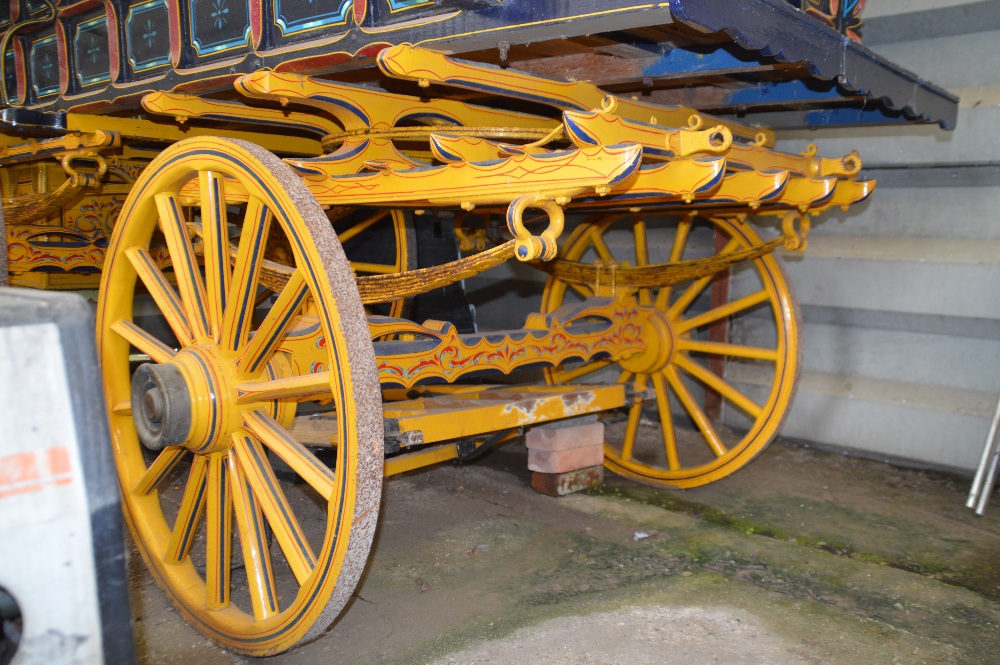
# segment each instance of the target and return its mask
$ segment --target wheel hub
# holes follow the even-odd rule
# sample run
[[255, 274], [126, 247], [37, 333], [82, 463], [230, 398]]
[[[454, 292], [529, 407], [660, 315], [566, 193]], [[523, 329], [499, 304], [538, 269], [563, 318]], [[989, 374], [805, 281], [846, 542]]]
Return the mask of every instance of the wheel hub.
[[187, 439], [191, 426], [191, 413], [190, 398], [185, 380], [179, 369], [174, 364], [158, 364], [144, 363], [133, 374], [131, 388], [131, 401], [133, 418], [139, 438], [143, 445], [152, 450], [160, 450], [167, 446], [181, 445]]
[[[197, 453], [203, 454], [226, 451], [230, 447], [232, 434], [243, 427], [243, 411], [261, 409], [287, 426], [294, 415], [294, 405], [274, 402], [250, 402], [238, 404], [235, 386], [241, 379], [232, 354], [224, 354], [217, 345], [203, 344], [182, 349], [168, 364], [142, 364], [133, 375], [131, 393], [132, 413], [139, 439], [150, 450], [160, 450], [165, 447], [182, 445]], [[275, 354], [263, 371], [263, 375], [272, 379], [290, 375], [292, 370], [281, 354]]]
[[242, 408], [236, 407], [231, 377], [235, 375], [234, 362], [224, 360], [215, 345], [200, 345], [185, 349], [176, 355], [169, 364], [143, 364], [133, 376], [131, 402], [139, 438], [148, 449], [159, 450], [166, 446], [182, 445], [198, 453], [216, 452], [229, 448], [231, 433], [241, 425], [240, 416]]
[[666, 317], [661, 311], [651, 308], [639, 308], [643, 313], [645, 319], [642, 324], [644, 347], [641, 352], [620, 361], [621, 368], [637, 374], [651, 374], [662, 370], [670, 361], [674, 347], [673, 338], [674, 334]]

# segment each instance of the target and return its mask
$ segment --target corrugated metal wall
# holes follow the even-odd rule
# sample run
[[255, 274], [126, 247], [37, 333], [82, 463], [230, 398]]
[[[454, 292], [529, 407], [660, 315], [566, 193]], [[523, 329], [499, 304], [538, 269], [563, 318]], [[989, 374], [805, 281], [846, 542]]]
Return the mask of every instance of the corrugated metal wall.
[[807, 254], [786, 261], [803, 310], [803, 371], [799, 392], [783, 434], [836, 446], [963, 469], [975, 468], [1000, 390], [1000, 28], [1000, 2], [947, 3], [899, 0], [868, 3], [864, 39], [872, 49], [962, 97], [957, 131], [946, 132], [933, 127], [873, 128], [783, 133], [778, 148], [798, 152], [812, 141], [828, 156], [859, 148], [869, 176], [880, 181], [872, 200], [848, 213], [828, 214], [813, 229]]
[[[880, 181], [872, 200], [847, 212], [829, 211], [813, 228], [806, 254], [786, 255], [786, 267], [802, 308], [802, 373], [798, 391], [782, 435], [879, 457], [897, 457], [937, 466], [974, 469], [1000, 392], [1000, 2], [960, 2], [933, 0], [875, 0], [866, 7], [864, 39], [877, 52], [962, 96], [958, 129], [951, 133], [930, 126], [878, 127], [789, 132], [780, 135], [779, 149], [795, 153], [816, 142], [823, 156], [838, 156], [858, 148], [870, 177]], [[512, 262], [467, 282], [470, 298], [478, 307], [479, 325], [485, 329], [511, 328], [538, 305], [542, 280], [533, 269]], [[747, 381], [741, 388], [753, 395], [753, 377], [729, 374], [730, 381]], [[752, 343], [752, 329], [743, 340]]]

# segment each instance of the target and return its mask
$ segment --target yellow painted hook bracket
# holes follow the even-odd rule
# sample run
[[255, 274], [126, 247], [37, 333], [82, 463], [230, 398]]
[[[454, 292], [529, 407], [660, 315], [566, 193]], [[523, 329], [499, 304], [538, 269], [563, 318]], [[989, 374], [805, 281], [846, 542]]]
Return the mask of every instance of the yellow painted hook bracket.
[[[65, 172], [74, 186], [91, 187], [96, 186], [107, 171], [107, 161], [97, 150], [84, 149], [68, 152], [62, 157], [61, 164]], [[76, 160], [85, 160], [97, 162], [97, 170], [93, 173], [78, 173], [72, 164]]]
[[[542, 260], [547, 261], [555, 258], [558, 249], [557, 241], [564, 228], [564, 214], [562, 208], [556, 201], [529, 194], [517, 198], [509, 205], [506, 216], [508, 229], [515, 237], [515, 256], [522, 261]], [[544, 211], [548, 216], [549, 223], [545, 231], [538, 235], [531, 234], [523, 225], [523, 213], [528, 207]]]
[[801, 214], [797, 212], [787, 212], [783, 218], [782, 223], [782, 230], [785, 237], [784, 242], [785, 248], [790, 251], [803, 251], [807, 248], [808, 242], [807, 238], [811, 227], [811, 221], [808, 214]]

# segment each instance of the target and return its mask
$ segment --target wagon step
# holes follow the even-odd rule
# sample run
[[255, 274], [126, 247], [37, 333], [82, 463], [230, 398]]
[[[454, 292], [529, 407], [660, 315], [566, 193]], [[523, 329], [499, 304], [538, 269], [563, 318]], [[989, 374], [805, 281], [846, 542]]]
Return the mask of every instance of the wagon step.
[[[458, 441], [530, 425], [622, 407], [627, 403], [626, 383], [605, 385], [533, 386], [506, 386], [490, 385], [470, 387], [465, 391], [388, 403], [383, 406], [386, 431], [386, 453], [391, 454], [403, 449], [449, 441], [444, 452], [437, 446], [432, 452], [438, 461], [459, 457], [461, 450]], [[314, 446], [336, 446], [337, 419], [335, 414], [313, 414], [296, 417], [291, 430], [302, 444]], [[427, 465], [427, 460], [415, 461], [426, 456], [430, 451], [422, 450], [400, 456], [409, 457], [414, 463], [411, 468]]]

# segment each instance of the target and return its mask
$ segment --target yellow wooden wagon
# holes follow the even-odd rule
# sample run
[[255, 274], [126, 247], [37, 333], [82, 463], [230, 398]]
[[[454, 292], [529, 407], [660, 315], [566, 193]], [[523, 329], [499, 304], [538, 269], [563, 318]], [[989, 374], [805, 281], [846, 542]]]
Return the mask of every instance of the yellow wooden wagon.
[[[790, 403], [799, 364], [796, 302], [773, 250], [805, 250], [811, 218], [832, 207], [847, 208], [872, 194], [858, 156], [781, 153], [755, 113], [779, 125], [918, 121], [953, 124], [956, 100], [779, 0], [539, 3], [492, 0], [333, 2], [327, 14], [290, 1], [159, 0], [58, 3], [23, 1], [6, 21], [4, 139], [0, 160], [11, 284], [45, 288], [96, 288], [99, 354], [127, 523], [153, 575], [190, 624], [230, 650], [255, 655], [275, 654], [323, 631], [349, 600], [366, 562], [376, 523], [383, 477], [447, 460], [466, 460], [536, 424], [594, 413], [618, 419], [605, 448], [607, 468], [647, 483], [684, 488], [712, 482], [747, 464], [775, 436]], [[540, 311], [497, 332], [461, 331], [449, 322], [406, 320], [410, 299], [506, 263], [517, 260], [546, 273]], [[432, 222], [454, 230], [461, 254], [443, 264], [416, 266], [413, 226]], [[543, 382], [513, 385], [497, 380], [541, 367]], [[652, 438], [639, 431], [644, 412], [657, 421]]]

